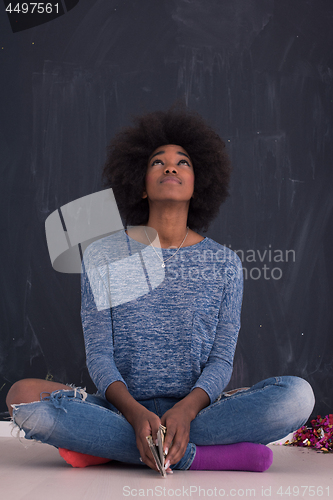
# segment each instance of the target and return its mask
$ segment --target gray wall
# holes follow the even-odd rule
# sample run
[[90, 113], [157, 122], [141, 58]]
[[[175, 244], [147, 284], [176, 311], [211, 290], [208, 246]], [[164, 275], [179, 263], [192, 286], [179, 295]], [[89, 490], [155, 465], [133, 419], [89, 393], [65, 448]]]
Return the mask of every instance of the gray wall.
[[329, 0], [107, 0], [80, 0], [74, 8], [53, 21], [13, 33], [4, 9], [0, 15], [1, 42], [0, 111], [1, 115], [0, 136], [1, 275], [0, 412], [6, 412], [5, 396], [12, 383], [23, 377], [39, 377], [86, 386], [93, 390], [86, 368], [79, 312], [80, 304], [79, 276], [56, 273], [51, 267], [45, 239], [44, 222], [48, 215], [63, 204], [101, 189], [100, 176], [108, 141], [120, 127], [129, 123], [132, 115], [156, 109], [165, 109], [177, 99], [184, 99], [189, 107], [201, 113], [226, 141], [234, 166], [231, 195], [206, 235], [238, 251], [244, 261], [245, 285], [241, 330], [230, 387], [248, 385], [270, 376], [289, 374], [304, 377], [314, 388], [317, 402], [314, 413], [328, 414], [333, 409], [333, 346], [332, 333], [333, 263], [332, 159], [333, 3]]

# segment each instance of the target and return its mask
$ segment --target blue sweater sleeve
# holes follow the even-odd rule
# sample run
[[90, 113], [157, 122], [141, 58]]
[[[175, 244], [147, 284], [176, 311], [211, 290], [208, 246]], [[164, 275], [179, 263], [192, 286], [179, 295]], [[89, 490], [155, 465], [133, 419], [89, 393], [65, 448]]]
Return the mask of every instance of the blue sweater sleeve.
[[[89, 257], [86, 257], [86, 266], [82, 263], [81, 284], [81, 318], [84, 335], [87, 367], [90, 375], [100, 394], [105, 397], [105, 392], [109, 385], [116, 381], [120, 381], [127, 385], [115, 364], [113, 354], [113, 342], [111, 312], [110, 308], [105, 307], [105, 304], [100, 304], [101, 300], [108, 296], [104, 280], [97, 266], [91, 266], [90, 270], [95, 275], [91, 285], [86, 268], [90, 265], [87, 262]], [[94, 289], [94, 283], [98, 283], [99, 290]]]
[[219, 318], [216, 330], [216, 334], [213, 345], [208, 360], [192, 390], [197, 387], [202, 388], [209, 396], [212, 404], [227, 385], [230, 380], [233, 368], [233, 362], [240, 326], [240, 319], [243, 290], [243, 280], [242, 263], [236, 254], [233, 254], [233, 258], [227, 270], [226, 282], [219, 312]]

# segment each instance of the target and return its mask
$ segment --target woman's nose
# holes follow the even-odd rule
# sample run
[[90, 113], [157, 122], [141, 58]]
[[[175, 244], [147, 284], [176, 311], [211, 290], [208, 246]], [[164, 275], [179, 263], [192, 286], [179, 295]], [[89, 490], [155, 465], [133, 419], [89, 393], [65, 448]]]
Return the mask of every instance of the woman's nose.
[[176, 174], [178, 172], [176, 166], [174, 165], [165, 165], [164, 172], [165, 173], [174, 173]]

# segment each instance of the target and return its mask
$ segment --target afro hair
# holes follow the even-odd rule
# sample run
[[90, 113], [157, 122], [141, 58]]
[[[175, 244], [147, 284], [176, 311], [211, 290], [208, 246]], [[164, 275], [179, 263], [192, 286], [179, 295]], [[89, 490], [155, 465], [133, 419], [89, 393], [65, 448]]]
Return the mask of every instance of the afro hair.
[[103, 173], [106, 187], [112, 187], [120, 213], [126, 225], [139, 225], [147, 223], [149, 216], [148, 198], [143, 199], [142, 195], [145, 188], [145, 177], [150, 155], [157, 148], [164, 145], [171, 144], [180, 146], [186, 150], [192, 161], [195, 177], [194, 195], [190, 202], [187, 225], [192, 229], [206, 231], [210, 223], [216, 216], [220, 206], [228, 196], [228, 187], [231, 169], [230, 162], [223, 140], [209, 126], [200, 115], [185, 108], [178, 108], [172, 107], [167, 112], [157, 111], [135, 118], [134, 125], [122, 129], [109, 144], [107, 158]]

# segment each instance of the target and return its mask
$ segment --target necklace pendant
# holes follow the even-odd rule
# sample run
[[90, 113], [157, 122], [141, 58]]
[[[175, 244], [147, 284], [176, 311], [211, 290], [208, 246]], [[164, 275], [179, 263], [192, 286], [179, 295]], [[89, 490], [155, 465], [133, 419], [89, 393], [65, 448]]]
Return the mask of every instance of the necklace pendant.
[[165, 263], [163, 262], [161, 266], [163, 268], [165, 268]]

